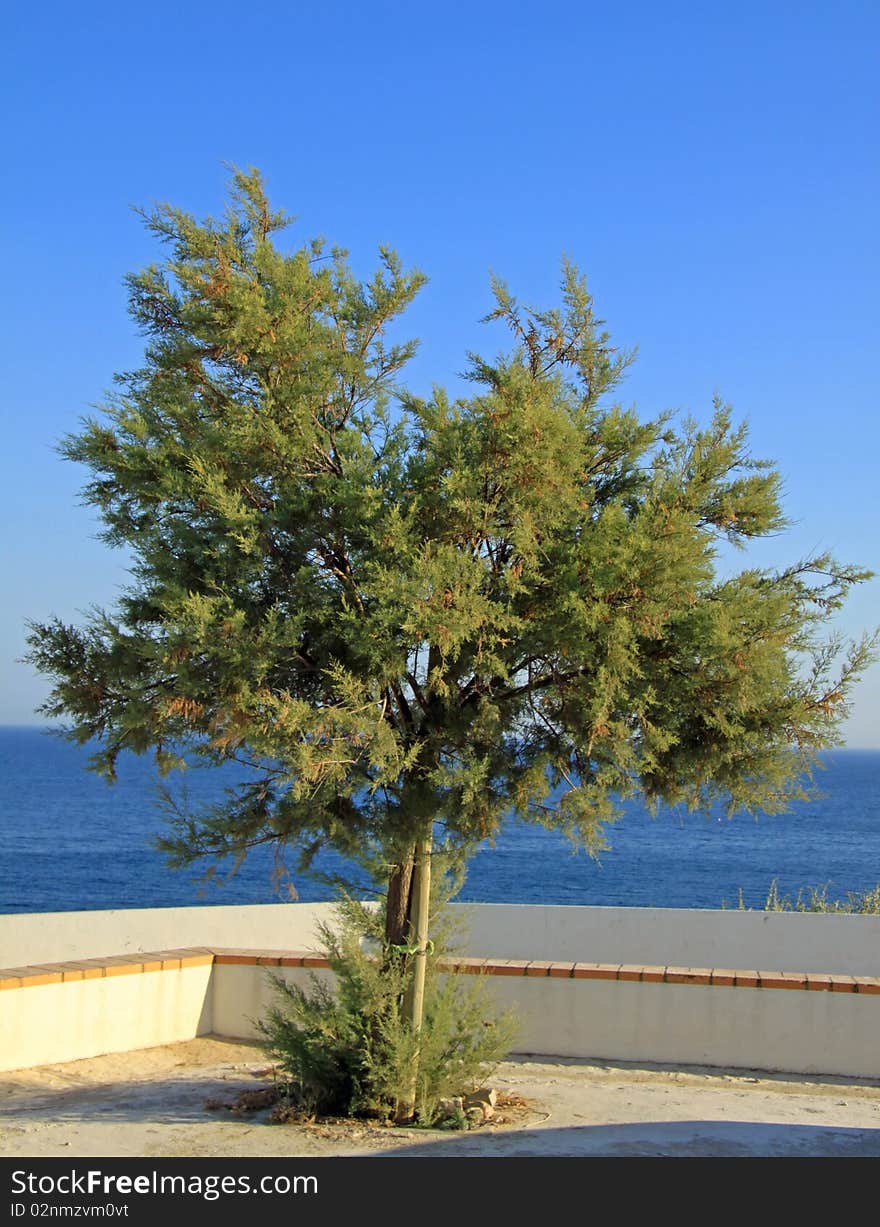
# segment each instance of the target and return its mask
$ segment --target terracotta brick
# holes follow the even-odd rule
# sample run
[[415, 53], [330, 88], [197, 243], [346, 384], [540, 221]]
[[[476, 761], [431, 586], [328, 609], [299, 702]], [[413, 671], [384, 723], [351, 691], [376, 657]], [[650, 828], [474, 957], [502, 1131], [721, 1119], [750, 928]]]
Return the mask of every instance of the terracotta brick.
[[664, 971], [664, 979], [665, 983], [688, 984], [709, 984], [713, 981], [711, 969], [694, 968], [668, 965]]
[[806, 988], [810, 991], [831, 991], [832, 982], [832, 977], [828, 975], [820, 975], [809, 972], [806, 976]]
[[297, 950], [283, 949], [265, 949], [258, 952], [256, 957], [256, 961], [259, 965], [278, 966], [282, 958], [292, 956], [301, 958], [306, 952]]
[[669, 983], [682, 983], [686, 981], [687, 968], [681, 966], [669, 965], [664, 966], [664, 982]]
[[44, 964], [39, 965], [38, 969], [41, 970], [60, 974], [62, 982], [66, 982], [80, 980], [84, 979], [82, 969], [72, 962], [58, 962], [60, 963]]
[[713, 968], [710, 972], [710, 981], [713, 986], [726, 986], [731, 987], [735, 986], [736, 974], [735, 969], [723, 968]]
[[[161, 962], [163, 970], [167, 970], [174, 966], [202, 965], [211, 963], [215, 960], [216, 952], [210, 947], [193, 947], [177, 948], [146, 952], [135, 956], [145, 963]], [[255, 955], [265, 953], [264, 951], [241, 951], [237, 949], [223, 952], [233, 954], [246, 953]], [[184, 959], [198, 959], [198, 963], [183, 963]]]
[[617, 980], [620, 965], [591, 962], [578, 962], [574, 964], [573, 974], [574, 978], [600, 980]]
[[636, 965], [622, 964], [618, 969], [617, 979], [621, 981], [630, 981], [637, 982], [641, 981], [643, 973], [646, 969], [641, 965]]
[[553, 962], [549, 970], [549, 976], [553, 978], [572, 978], [574, 971], [575, 964], [564, 962]]
[[84, 969], [74, 963], [70, 962], [61, 964], [60, 967], [63, 982], [81, 981], [85, 979]]
[[664, 970], [664, 982], [668, 983], [685, 984], [697, 982], [711, 983], [711, 972], [707, 969], [705, 973], [706, 979], [694, 979], [703, 975], [702, 970], [683, 966], [667, 965]]
[[163, 970], [163, 960], [160, 958], [156, 958], [152, 955], [144, 955], [143, 972], [159, 972]]
[[831, 992], [840, 992], [853, 993], [857, 991], [854, 977], [847, 975], [836, 975], [832, 977]]
[[[222, 953], [216, 953], [213, 957], [216, 964], [223, 965], [255, 965], [257, 956], [249, 952], [241, 952], [227, 951]], [[181, 966], [180, 960], [178, 957], [177, 965]]]
[[22, 987], [22, 979], [20, 974], [17, 974], [20, 969], [3, 969], [0, 973], [0, 991], [15, 989]]
[[686, 975], [685, 983], [696, 985], [710, 985], [712, 981], [712, 973], [711, 969], [705, 968], [693, 968], [688, 971]]
[[160, 950], [156, 951], [151, 951], [144, 957], [150, 961], [157, 961], [161, 963], [164, 969], [166, 969], [166, 964], [176, 964], [179, 968], [180, 957], [182, 952], [178, 950]]
[[804, 974], [794, 973], [775, 972], [759, 970], [760, 988], [804, 990], [806, 986], [806, 979]]
[[499, 976], [524, 976], [528, 964], [528, 960], [500, 959], [496, 959], [488, 963], [486, 967], [487, 974]]
[[291, 953], [280, 956], [279, 965], [283, 967], [302, 967], [303, 953]]
[[665, 968], [654, 965], [646, 965], [642, 970], [641, 982], [646, 983], [663, 983]]
[[236, 957], [240, 961], [247, 960], [255, 964], [258, 958], [269, 953], [263, 948], [259, 949], [232, 947], [224, 947], [202, 951], [194, 948], [168, 951], [162, 953], [181, 957], [191, 955], [195, 953], [209, 953], [216, 959], [222, 959], [228, 962], [232, 957]]
[[[175, 948], [158, 952], [164, 955], [175, 956], [188, 956], [198, 954], [213, 956], [214, 952], [213, 948], [205, 946], [191, 946], [182, 948]], [[256, 950], [248, 952], [256, 954], [266, 953], [264, 950]], [[236, 947], [236, 952], [240, 952]]]
[[213, 964], [214, 960], [214, 954], [207, 952], [201, 953], [193, 953], [182, 955], [180, 962], [181, 969], [190, 968], [200, 966], [209, 966]]
[[22, 987], [32, 987], [62, 983], [62, 973], [47, 971], [37, 967], [21, 968], [21, 977]]
[[111, 977], [132, 974], [140, 974], [143, 970], [143, 963], [128, 956], [122, 956], [118, 959], [111, 959], [103, 960], [105, 977]]
[[102, 978], [104, 974], [104, 968], [101, 960], [83, 960], [79, 961], [74, 961], [69, 964], [70, 967], [80, 970], [82, 975], [82, 979], [87, 980]]
[[760, 988], [760, 978], [757, 971], [750, 971], [737, 969], [735, 972], [735, 986], [746, 988]]
[[329, 965], [326, 955], [314, 954], [304, 954], [302, 960], [302, 967], [307, 968], [327, 968]]
[[484, 974], [486, 965], [490, 961], [485, 958], [460, 957], [455, 960], [457, 971], [461, 974]]
[[853, 979], [855, 986], [855, 990], [859, 993], [880, 994], [880, 978], [876, 977], [858, 976], [854, 976]]
[[551, 967], [554, 965], [552, 960], [533, 960], [528, 962], [525, 973], [526, 976], [543, 977], [549, 976]]

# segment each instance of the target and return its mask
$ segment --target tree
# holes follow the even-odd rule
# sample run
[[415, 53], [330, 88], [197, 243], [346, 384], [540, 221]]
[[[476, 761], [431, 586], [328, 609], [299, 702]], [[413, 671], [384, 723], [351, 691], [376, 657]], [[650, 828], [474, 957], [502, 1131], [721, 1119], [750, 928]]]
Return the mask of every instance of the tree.
[[849, 589], [869, 573], [817, 556], [780, 570], [719, 574], [718, 551], [782, 529], [779, 475], [748, 452], [746, 432], [719, 401], [709, 426], [639, 418], [608, 400], [634, 356], [613, 347], [580, 274], [564, 266], [561, 307], [544, 312], [522, 308], [499, 281], [490, 317], [510, 327], [515, 347], [493, 362], [469, 355], [473, 395], [452, 400], [439, 386], [428, 400], [408, 394], [397, 381], [415, 343], [391, 343], [387, 334], [425, 281], [385, 249], [373, 280], [357, 280], [342, 251], [315, 242], [284, 252], [273, 238], [290, 220], [270, 210], [259, 175], [236, 173], [226, 218], [201, 222], [167, 205], [144, 217], [169, 250], [164, 261], [128, 278], [131, 313], [148, 338], [143, 369], [122, 375], [101, 414], [63, 442], [62, 453], [91, 470], [84, 496], [103, 516], [105, 541], [133, 552], [132, 583], [113, 612], [94, 611], [85, 627], [31, 623], [29, 660], [54, 679], [44, 713], [68, 717], [75, 740], [100, 742], [91, 765], [111, 779], [119, 752], [154, 750], [162, 771], [182, 765], [184, 751], [211, 763], [242, 762], [253, 772], [225, 807], [184, 817], [165, 845], [176, 861], [242, 855], [257, 844], [293, 845], [307, 861], [325, 843], [350, 856], [378, 849], [387, 877], [386, 939], [411, 962], [409, 1017], [419, 1027], [432, 838], [465, 851], [495, 832], [507, 812], [560, 828], [595, 851], [621, 797], [778, 811], [805, 794], [803, 774], [835, 736], [850, 688], [872, 654], [872, 639], [848, 647], [817, 638]]

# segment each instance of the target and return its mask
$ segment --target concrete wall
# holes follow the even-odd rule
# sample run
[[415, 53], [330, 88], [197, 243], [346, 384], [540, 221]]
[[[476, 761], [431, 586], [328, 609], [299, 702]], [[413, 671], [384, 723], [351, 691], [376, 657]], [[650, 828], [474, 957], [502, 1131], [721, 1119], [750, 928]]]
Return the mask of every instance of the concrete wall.
[[251, 948], [309, 949], [316, 944], [315, 927], [320, 920], [332, 918], [331, 903], [286, 903], [265, 905], [186, 907], [0, 915], [0, 968], [194, 946], [229, 946]]
[[866, 975], [880, 975], [880, 916], [835, 914], [495, 904], [454, 905], [468, 929], [467, 953], [489, 957], [595, 961], [702, 967], [764, 968], [769, 970]]
[[215, 965], [211, 983], [210, 1013], [215, 1034], [231, 1038], [250, 1039], [259, 1038], [258, 1020], [264, 1018], [269, 1008], [280, 1001], [273, 985], [273, 978], [277, 977], [303, 988], [308, 988], [311, 976], [326, 984], [333, 984], [334, 975], [325, 969], [268, 968], [243, 965]]
[[[515, 1004], [524, 1023], [517, 1051], [583, 1058], [694, 1064], [880, 1078], [880, 994], [576, 979], [518, 975], [488, 977], [484, 983], [500, 1005]], [[469, 922], [468, 953], [505, 959], [544, 959], [880, 976], [880, 917], [778, 913], [496, 905], [458, 905], [459, 914]], [[252, 1036], [272, 997], [267, 969], [245, 964], [216, 965], [16, 988], [0, 992], [0, 1068], [9, 1069], [172, 1042], [210, 1031], [226, 1036]], [[333, 915], [325, 903], [0, 916], [0, 968], [196, 946], [300, 950], [316, 949], [315, 923]], [[281, 973], [301, 983], [307, 982], [308, 972], [291, 967]]]
[[[880, 916], [695, 910], [492, 904], [457, 904], [452, 908], [465, 925], [463, 946], [468, 953], [505, 958], [534, 958], [710, 967], [718, 966], [826, 973], [880, 975]], [[0, 967], [14, 966], [190, 946], [216, 946], [269, 949], [312, 949], [318, 945], [315, 923], [333, 918], [331, 903], [289, 903], [264, 905], [172, 908], [0, 915]]]
[[186, 1040], [212, 1031], [210, 980], [213, 968], [208, 964], [201, 966], [29, 987], [0, 993], [0, 1070], [8, 1070], [154, 1046]]
[[490, 977], [489, 987], [498, 1006], [515, 1008], [523, 1024], [516, 1052], [585, 1058], [868, 1077], [880, 1078], [880, 996], [818, 992], [593, 981]]
[[[521, 1026], [515, 1053], [613, 1061], [648, 1062], [880, 1078], [880, 996], [807, 991], [771, 990], [554, 978], [487, 976], [482, 981], [495, 1008], [516, 1010]], [[267, 968], [217, 965], [212, 978], [211, 1015], [215, 1034], [238, 1038], [258, 1037], [256, 1022], [277, 999]], [[272, 969], [284, 979], [305, 987], [309, 973], [300, 969]]]

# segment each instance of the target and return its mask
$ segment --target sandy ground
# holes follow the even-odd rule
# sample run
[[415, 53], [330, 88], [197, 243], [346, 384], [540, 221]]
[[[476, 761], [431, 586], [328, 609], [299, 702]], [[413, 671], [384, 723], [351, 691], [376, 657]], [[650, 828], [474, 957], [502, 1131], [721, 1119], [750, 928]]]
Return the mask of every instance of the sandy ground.
[[240, 1091], [269, 1087], [273, 1077], [259, 1048], [208, 1037], [164, 1047], [0, 1074], [0, 1154], [6, 1157], [321, 1157], [341, 1155], [382, 1156], [880, 1156], [880, 1080], [823, 1079], [694, 1068], [641, 1067], [563, 1060], [513, 1060], [500, 1067], [491, 1084], [520, 1105], [499, 1111], [504, 1119], [465, 1133], [390, 1128], [364, 1124], [270, 1124], [267, 1111], [239, 1117], [225, 1107], [208, 1110], [206, 1100], [233, 1102]]

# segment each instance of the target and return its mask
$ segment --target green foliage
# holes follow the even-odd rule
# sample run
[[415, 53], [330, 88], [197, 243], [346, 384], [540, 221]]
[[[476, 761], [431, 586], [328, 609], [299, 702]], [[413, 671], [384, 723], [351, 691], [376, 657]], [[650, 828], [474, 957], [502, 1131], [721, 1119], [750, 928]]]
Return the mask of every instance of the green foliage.
[[29, 661], [54, 681], [44, 713], [70, 719], [70, 737], [99, 743], [92, 766], [112, 779], [119, 752], [155, 750], [162, 771], [182, 764], [182, 750], [206, 763], [247, 763], [252, 777], [208, 813], [183, 813], [162, 845], [173, 861], [239, 859], [258, 843], [294, 847], [308, 860], [321, 845], [399, 866], [429, 823], [463, 851], [496, 834], [506, 813], [558, 827], [595, 852], [622, 799], [640, 792], [649, 802], [778, 811], [807, 793], [803, 780], [823, 748], [834, 744], [852, 686], [874, 653], [870, 637], [847, 648], [826, 634], [828, 619], [867, 572], [821, 555], [779, 570], [750, 567], [724, 578], [715, 571], [719, 546], [742, 545], [783, 528], [779, 473], [750, 454], [745, 430], [719, 400], [707, 423], [644, 420], [610, 400], [634, 355], [613, 347], [581, 275], [564, 265], [559, 308], [523, 308], [499, 281], [489, 319], [507, 328], [513, 348], [493, 359], [470, 354], [471, 395], [452, 400], [439, 385], [428, 399], [411, 395], [399, 382], [416, 343], [394, 339], [397, 321], [426, 280], [384, 249], [373, 277], [356, 279], [342, 251], [314, 241], [282, 245], [288, 219], [270, 208], [258, 173], [236, 173], [227, 215], [202, 222], [167, 204], [144, 216], [166, 257], [128, 279], [131, 313], [147, 338], [144, 365], [117, 378], [115, 393], [61, 449], [90, 472], [84, 498], [103, 516], [105, 540], [134, 556], [132, 583], [112, 612], [96, 611], [79, 628], [56, 621], [31, 624]]
[[[847, 892], [845, 899], [828, 899], [829, 883], [820, 888], [800, 888], [794, 901], [790, 896], [779, 896], [778, 879], [773, 879], [762, 911], [837, 913], [875, 915], [880, 914], [880, 883], [866, 892]], [[738, 899], [738, 910], [752, 910], [746, 908], [741, 887]]]
[[[321, 943], [336, 979], [333, 987], [313, 972], [308, 989], [272, 977], [279, 1000], [259, 1024], [267, 1051], [278, 1063], [293, 1110], [311, 1114], [361, 1116], [396, 1119], [401, 1103], [408, 1098], [412, 1071], [417, 1060], [416, 1124], [434, 1124], [439, 1100], [476, 1091], [510, 1050], [516, 1031], [512, 1014], [498, 1015], [488, 1000], [484, 983], [470, 977], [436, 974], [438, 951], [429, 955], [424, 1022], [417, 1036], [402, 1017], [401, 1004], [405, 983], [404, 963], [383, 941], [382, 912], [346, 898], [337, 907], [338, 924], [320, 927]], [[435, 927], [435, 933], [444, 933], [442, 924]]]

